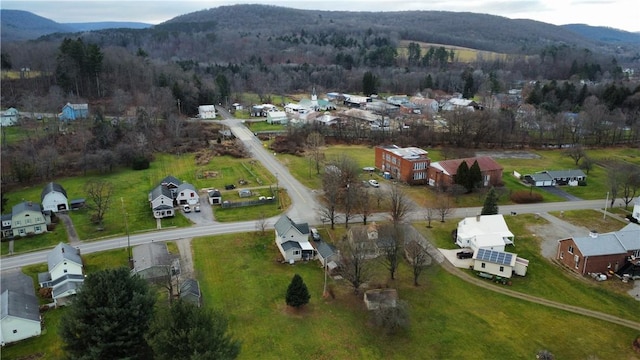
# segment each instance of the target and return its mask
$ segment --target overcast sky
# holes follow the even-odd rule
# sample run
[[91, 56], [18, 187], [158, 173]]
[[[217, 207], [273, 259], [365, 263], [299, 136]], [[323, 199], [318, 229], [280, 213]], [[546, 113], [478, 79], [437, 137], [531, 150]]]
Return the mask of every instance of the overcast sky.
[[132, 21], [156, 24], [184, 14], [225, 5], [244, 3], [260, 3], [302, 9], [349, 11], [391, 11], [434, 10], [482, 13], [497, 15], [514, 19], [519, 18], [530, 19], [558, 25], [577, 23], [582, 23], [594, 26], [605, 26], [640, 33], [640, 2], [636, 0], [419, 0], [304, 0], [291, 1], [271, 0], [208, 0], [193, 1], [169, 0], [153, 0], [131, 1], [123, 0], [101, 1], [86, 0], [60, 1], [2, 0], [0, 6], [5, 9], [25, 10], [60, 23], [111, 21]]

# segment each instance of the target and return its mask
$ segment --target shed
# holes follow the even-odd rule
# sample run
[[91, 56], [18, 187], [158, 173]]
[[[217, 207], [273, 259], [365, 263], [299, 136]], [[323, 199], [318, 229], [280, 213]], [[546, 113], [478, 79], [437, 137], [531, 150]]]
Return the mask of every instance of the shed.
[[62, 111], [59, 115], [59, 119], [62, 121], [71, 121], [75, 120], [88, 118], [88, 104], [74, 104], [68, 103], [62, 108]]
[[210, 205], [220, 205], [222, 202], [222, 197], [221, 192], [217, 189], [213, 189], [215, 190], [209, 190], [208, 193], [208, 198]]
[[198, 117], [201, 119], [215, 119], [216, 115], [216, 110], [214, 105], [200, 105], [198, 108]]
[[67, 192], [61, 185], [56, 183], [50, 182], [43, 189], [41, 193], [41, 201], [44, 211], [48, 210], [54, 212], [66, 211], [69, 210], [69, 206]]
[[19, 115], [18, 111], [14, 108], [10, 108], [6, 110], [0, 115], [0, 126], [4, 127], [13, 126], [17, 124], [18, 120], [18, 115]]
[[267, 123], [272, 124], [286, 124], [288, 123], [288, 119], [287, 114], [283, 111], [270, 111], [268, 112], [267, 113]]
[[194, 279], [186, 279], [180, 286], [179, 293], [182, 300], [190, 302], [199, 307], [201, 306], [201, 294], [198, 281]]

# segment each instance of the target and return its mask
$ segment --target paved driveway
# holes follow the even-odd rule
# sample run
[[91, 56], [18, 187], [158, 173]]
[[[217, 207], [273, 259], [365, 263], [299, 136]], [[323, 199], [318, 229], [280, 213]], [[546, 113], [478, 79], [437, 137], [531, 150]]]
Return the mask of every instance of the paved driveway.
[[560, 188], [559, 187], [551, 186], [546, 186], [544, 187], [538, 187], [542, 190], [552, 194], [563, 198], [569, 201], [581, 201], [582, 199], [572, 195], [566, 192]]
[[211, 205], [209, 205], [208, 201], [208, 197], [206, 193], [200, 195], [200, 212], [195, 212], [194, 209], [195, 206], [191, 206], [192, 211], [189, 213], [185, 213], [180, 206], [180, 210], [186, 218], [190, 220], [194, 225], [207, 225], [214, 224], [215, 222]]

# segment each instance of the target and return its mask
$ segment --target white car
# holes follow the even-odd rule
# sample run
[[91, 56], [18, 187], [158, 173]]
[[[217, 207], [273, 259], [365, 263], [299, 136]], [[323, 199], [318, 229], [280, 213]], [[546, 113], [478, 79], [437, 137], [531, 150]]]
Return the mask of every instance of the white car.
[[184, 205], [183, 207], [183, 211], [186, 213], [190, 213], [191, 211], [191, 209], [189, 205]]
[[200, 207], [201, 206], [197, 205], [194, 207], [194, 211], [196, 212], [200, 212]]
[[375, 188], [379, 187], [379, 184], [377, 180], [372, 179], [368, 181], [369, 185], [373, 186], [371, 187], [377, 187]]

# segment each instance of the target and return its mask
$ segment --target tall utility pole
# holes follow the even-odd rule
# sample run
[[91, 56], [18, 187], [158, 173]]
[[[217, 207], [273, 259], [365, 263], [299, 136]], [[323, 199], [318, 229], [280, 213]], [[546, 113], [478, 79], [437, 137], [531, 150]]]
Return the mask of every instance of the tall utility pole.
[[130, 242], [130, 236], [128, 227], [127, 216], [126, 210], [125, 210], [123, 198], [121, 196], [121, 203], [124, 220], [125, 228], [127, 236], [127, 244], [128, 258], [128, 262], [130, 269], [133, 269], [133, 265], [132, 252]]

